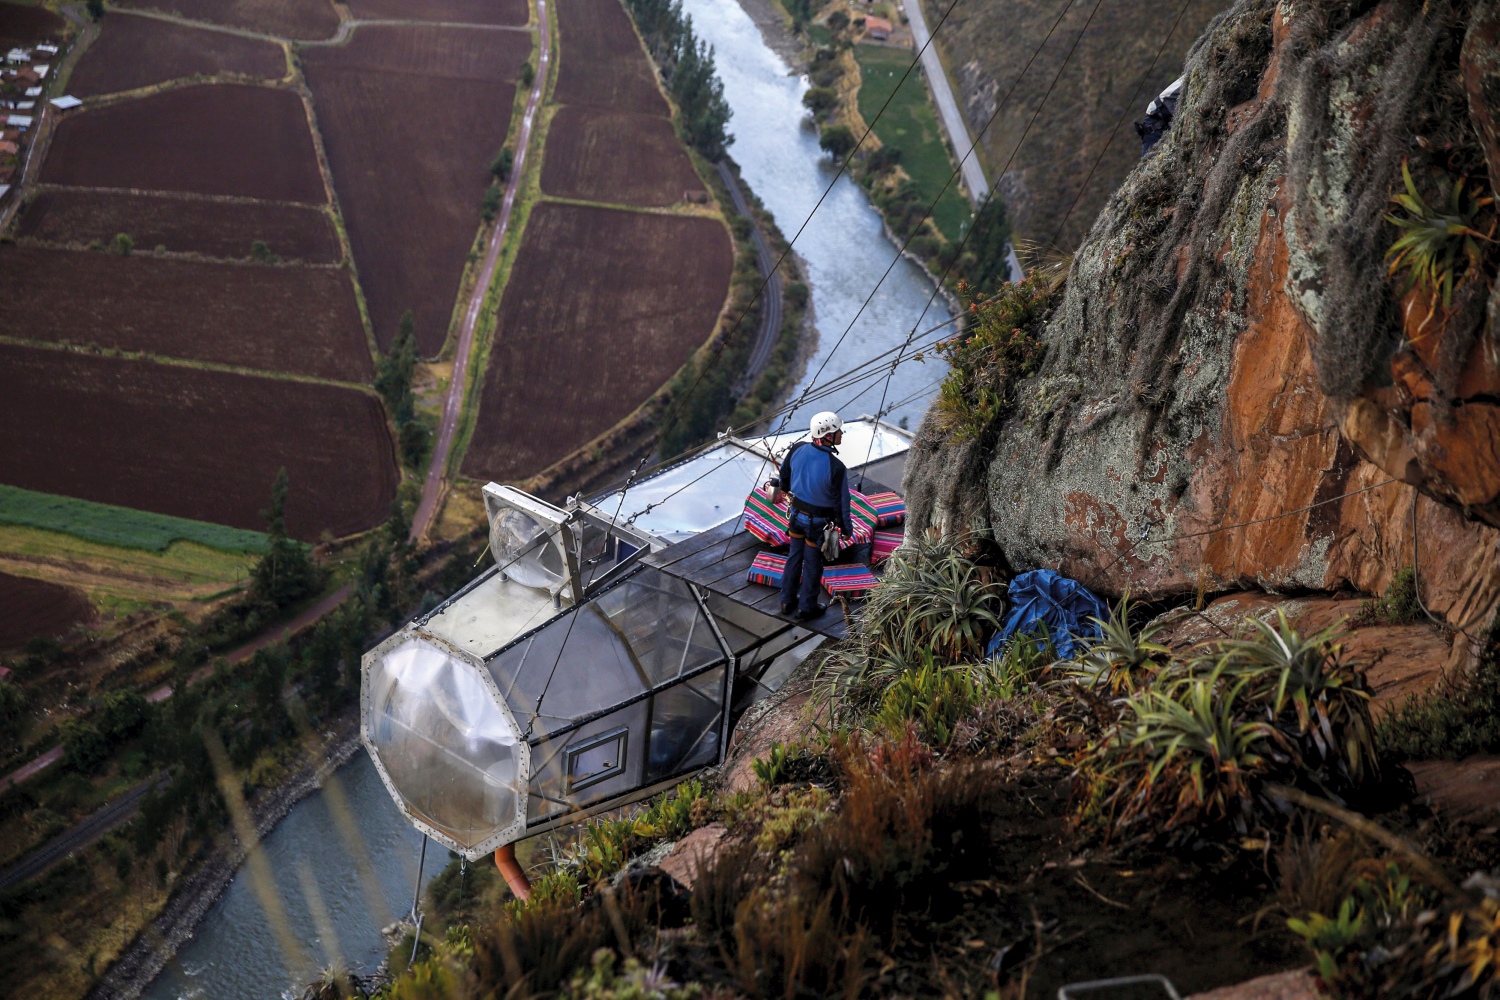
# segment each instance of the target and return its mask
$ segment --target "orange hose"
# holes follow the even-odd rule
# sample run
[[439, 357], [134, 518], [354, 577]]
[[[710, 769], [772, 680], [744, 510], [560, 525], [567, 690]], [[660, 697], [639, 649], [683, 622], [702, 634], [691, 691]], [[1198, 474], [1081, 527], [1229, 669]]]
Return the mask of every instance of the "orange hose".
[[531, 886], [528, 877], [516, 859], [514, 843], [503, 846], [496, 850], [494, 855], [497, 866], [514, 896], [524, 902], [529, 899]]

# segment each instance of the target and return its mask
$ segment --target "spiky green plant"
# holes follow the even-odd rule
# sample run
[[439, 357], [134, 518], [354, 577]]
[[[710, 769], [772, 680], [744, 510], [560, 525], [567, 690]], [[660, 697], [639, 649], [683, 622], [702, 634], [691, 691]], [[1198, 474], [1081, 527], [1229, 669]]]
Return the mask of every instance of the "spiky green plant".
[[962, 668], [941, 668], [928, 651], [922, 666], [901, 676], [886, 691], [873, 721], [875, 725], [897, 739], [909, 722], [914, 722], [927, 742], [936, 747], [945, 747], [951, 742], [957, 722], [978, 702], [980, 691], [969, 671]]
[[1416, 287], [1428, 294], [1433, 303], [1430, 319], [1439, 305], [1445, 310], [1451, 308], [1455, 287], [1481, 268], [1484, 254], [1481, 243], [1490, 241], [1494, 232], [1481, 232], [1480, 214], [1494, 199], [1466, 194], [1464, 178], [1442, 179], [1438, 185], [1447, 191], [1446, 203], [1440, 207], [1428, 204], [1418, 190], [1407, 163], [1403, 161], [1402, 172], [1405, 191], [1392, 197], [1392, 201], [1402, 212], [1386, 214], [1385, 219], [1402, 232], [1385, 254], [1390, 275], [1402, 274], [1402, 295]]
[[1241, 833], [1248, 832], [1253, 808], [1252, 778], [1269, 770], [1272, 763], [1266, 752], [1279, 734], [1264, 721], [1247, 721], [1240, 715], [1241, 699], [1249, 680], [1227, 678], [1217, 669], [1210, 674], [1185, 681], [1173, 695], [1150, 688], [1127, 700], [1125, 718], [1119, 738], [1105, 747], [1106, 773], [1118, 783], [1110, 805], [1118, 825], [1126, 827], [1143, 816], [1163, 817], [1168, 831], [1184, 822], [1230, 820]]
[[1171, 652], [1167, 647], [1151, 641], [1161, 628], [1160, 624], [1150, 621], [1137, 630], [1132, 628], [1130, 622], [1130, 597], [1128, 590], [1111, 609], [1108, 620], [1092, 618], [1100, 627], [1100, 637], [1085, 641], [1085, 651], [1067, 675], [1093, 687], [1106, 689], [1113, 695], [1137, 692], [1154, 678]]
[[1279, 607], [1275, 624], [1250, 618], [1252, 637], [1219, 643], [1225, 669], [1250, 681], [1253, 694], [1265, 704], [1269, 719], [1302, 744], [1302, 755], [1310, 768], [1333, 767], [1340, 773], [1328, 776], [1346, 788], [1359, 785], [1379, 772], [1372, 721], [1369, 709], [1369, 692], [1362, 674], [1344, 661], [1337, 625], [1303, 637], [1290, 623]]

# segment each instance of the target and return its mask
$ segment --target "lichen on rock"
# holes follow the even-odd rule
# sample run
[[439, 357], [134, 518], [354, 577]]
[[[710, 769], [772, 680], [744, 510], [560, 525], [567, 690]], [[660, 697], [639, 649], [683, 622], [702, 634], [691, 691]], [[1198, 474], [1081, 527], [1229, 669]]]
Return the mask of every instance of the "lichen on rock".
[[[1405, 160], [1477, 172], [1472, 183], [1487, 184], [1484, 154], [1497, 147], [1500, 61], [1473, 37], [1496, 38], [1497, 1], [1343, 3], [1240, 0], [1212, 22], [1189, 54], [1186, 83], [1172, 132], [1111, 197], [1074, 257], [1067, 284], [1042, 334], [1047, 354], [1038, 373], [1021, 385], [1011, 414], [979, 441], [953, 442], [931, 413], [921, 428], [906, 471], [913, 529], [969, 534], [1016, 570], [1052, 566], [1106, 593], [1168, 594], [1253, 587], [1276, 591], [1383, 590], [1420, 542], [1421, 582], [1429, 608], [1476, 635], [1500, 599], [1500, 364], [1492, 362], [1500, 309], [1491, 294], [1489, 320], [1470, 331], [1456, 312], [1441, 332], [1412, 340], [1410, 315], [1383, 261], [1395, 230], [1384, 221]], [[1493, 281], [1493, 253], [1481, 278]]]

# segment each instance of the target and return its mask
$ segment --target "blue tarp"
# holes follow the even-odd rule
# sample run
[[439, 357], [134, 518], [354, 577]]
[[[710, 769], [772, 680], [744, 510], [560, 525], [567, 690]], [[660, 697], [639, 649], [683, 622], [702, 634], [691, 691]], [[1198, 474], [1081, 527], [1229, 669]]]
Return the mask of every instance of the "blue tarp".
[[1071, 659], [1077, 651], [1077, 639], [1097, 637], [1101, 629], [1091, 618], [1108, 619], [1110, 611], [1107, 605], [1079, 582], [1062, 576], [1052, 570], [1042, 569], [1023, 573], [1012, 579], [1008, 590], [1011, 612], [1002, 630], [992, 639], [988, 649], [989, 655], [995, 655], [1014, 635], [1036, 632], [1039, 623], [1044, 623], [1059, 658]]

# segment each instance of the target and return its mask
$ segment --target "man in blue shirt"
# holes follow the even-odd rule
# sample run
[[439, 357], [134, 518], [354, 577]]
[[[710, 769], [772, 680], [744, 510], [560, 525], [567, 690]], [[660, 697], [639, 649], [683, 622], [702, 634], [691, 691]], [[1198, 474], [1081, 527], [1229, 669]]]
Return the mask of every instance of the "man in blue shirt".
[[790, 493], [792, 498], [788, 530], [791, 540], [781, 591], [781, 610], [784, 615], [795, 614], [801, 620], [816, 618], [825, 610], [817, 604], [817, 591], [821, 583], [823, 570], [822, 544], [825, 531], [832, 527], [848, 536], [853, 535], [846, 467], [835, 455], [842, 440], [842, 421], [836, 413], [825, 411], [813, 416], [810, 427], [812, 441], [798, 443], [791, 448], [782, 462], [778, 479], [770, 484], [773, 503], [779, 502], [783, 493]]

